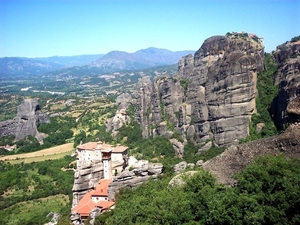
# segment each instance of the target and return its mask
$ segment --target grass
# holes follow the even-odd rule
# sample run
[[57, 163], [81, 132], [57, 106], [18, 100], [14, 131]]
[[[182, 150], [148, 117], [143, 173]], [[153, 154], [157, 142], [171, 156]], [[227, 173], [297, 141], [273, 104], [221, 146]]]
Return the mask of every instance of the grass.
[[58, 194], [60, 195], [51, 196], [44, 198], [23, 202], [21, 202], [9, 207], [1, 212], [2, 216], [2, 218], [6, 221], [6, 225], [11, 225], [22, 224], [23, 221], [30, 221], [37, 215], [42, 215], [44, 216], [42, 217], [46, 219], [46, 221], [50, 221], [51, 218], [47, 219], [46, 217], [47, 214], [51, 212], [60, 212], [61, 209], [68, 204], [69, 204], [69, 199], [67, 195], [66, 195]]
[[11, 160], [6, 160], [6, 162], [8, 162], [12, 164], [18, 164], [23, 162], [24, 163], [38, 162], [48, 160], [53, 160], [62, 158], [67, 155], [71, 155], [73, 151], [69, 151], [71, 152], [55, 153], [57, 154], [47, 155], [40, 156], [28, 158], [23, 158]]
[[73, 143], [69, 143], [61, 145], [34, 152], [12, 155], [5, 156], [0, 158], [0, 160], [6, 161], [11, 163], [13, 164], [20, 163], [25, 162], [23, 163], [28, 163], [42, 161], [50, 159], [58, 159], [71, 154], [73, 150]]
[[64, 110], [66, 107], [66, 105], [64, 104], [55, 104], [51, 106], [50, 109], [51, 111], [60, 110]]

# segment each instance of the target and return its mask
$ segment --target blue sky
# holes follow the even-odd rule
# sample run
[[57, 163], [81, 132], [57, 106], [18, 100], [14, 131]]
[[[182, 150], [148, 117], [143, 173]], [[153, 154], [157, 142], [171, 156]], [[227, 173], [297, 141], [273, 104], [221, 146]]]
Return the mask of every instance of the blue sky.
[[265, 51], [269, 52], [275, 49], [277, 45], [281, 44], [295, 36], [300, 35], [300, 0], [189, 0], [75, 0], [0, 0], [0, 57], [10, 57], [14, 56], [29, 57], [67, 56], [85, 54], [105, 54], [113, 50], [117, 50], [131, 52], [150, 47], [165, 48], [173, 51], [188, 50], [198, 50], [206, 38], [215, 35], [222, 35], [232, 31], [243, 31], [256, 34], [264, 39]]

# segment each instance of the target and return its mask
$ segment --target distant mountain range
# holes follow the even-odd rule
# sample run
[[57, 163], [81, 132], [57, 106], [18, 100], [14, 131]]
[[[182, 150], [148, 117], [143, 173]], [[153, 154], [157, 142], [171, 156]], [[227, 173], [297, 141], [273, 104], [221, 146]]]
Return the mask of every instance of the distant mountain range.
[[14, 57], [10, 57], [0, 58], [0, 77], [4, 77], [8, 75], [19, 76], [27, 76], [46, 73], [61, 69], [63, 68], [77, 66], [81, 66], [85, 65], [102, 57], [104, 54], [100, 54], [96, 55], [90, 55], [68, 56], [57, 56], [41, 58], [34, 58]]
[[142, 69], [147, 68], [164, 65], [168, 65], [177, 63], [179, 59], [183, 56], [187, 55], [195, 51], [183, 51], [173, 52], [165, 49], [151, 48], [140, 50], [133, 53], [129, 53], [120, 51], [114, 51], [110, 52], [102, 57], [89, 65], [100, 68], [109, 72], [124, 70]]
[[128, 70], [144, 69], [164, 65], [169, 65], [177, 63], [180, 58], [195, 51], [179, 51], [175, 52], [164, 49], [155, 48], [151, 47], [151, 48], [144, 49], [131, 53], [120, 51], [112, 51], [105, 55], [90, 55], [68, 56], [56, 56], [44, 58], [30, 58], [12, 57], [0, 58], [0, 77], [5, 78], [11, 75], [18, 77], [30, 76], [38, 74], [42, 74], [51, 72], [55, 74], [58, 74], [62, 72], [66, 74], [72, 74], [76, 67], [77, 76], [81, 71], [85, 74], [85, 71], [93, 70], [95, 74], [100, 74]]

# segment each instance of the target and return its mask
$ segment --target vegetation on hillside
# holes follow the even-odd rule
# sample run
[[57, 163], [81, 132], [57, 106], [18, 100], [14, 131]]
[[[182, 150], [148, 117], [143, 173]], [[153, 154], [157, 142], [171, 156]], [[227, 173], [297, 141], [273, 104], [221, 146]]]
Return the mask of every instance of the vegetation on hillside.
[[[48, 160], [40, 162], [35, 162], [28, 164], [23, 164], [25, 163], [11, 165], [0, 160], [0, 224], [12, 224], [16, 225], [18, 224], [22, 225], [31, 224], [43, 224], [49, 220], [45, 217], [50, 211], [51, 209], [46, 207], [45, 202], [39, 207], [44, 207], [41, 213], [32, 215], [29, 210], [27, 216], [21, 218], [23, 220], [15, 221], [17, 215], [13, 215], [19, 210], [21, 210], [16, 203], [25, 202], [32, 200], [34, 202], [42, 201], [41, 198], [43, 198], [60, 194], [70, 196], [66, 199], [65, 203], [55, 207], [62, 213], [65, 213], [65, 208], [70, 208], [70, 204], [72, 199], [72, 190], [74, 171], [69, 168], [73, 168], [72, 162], [75, 158], [66, 155], [64, 158], [55, 160]], [[28, 210], [32, 206], [28, 206]], [[27, 214], [24, 211], [23, 214]]]
[[[258, 73], [257, 78], [257, 86], [258, 94], [256, 98], [256, 103], [257, 113], [252, 115], [252, 118], [249, 126], [250, 130], [250, 135], [245, 139], [241, 141], [243, 142], [250, 141], [266, 137], [272, 136], [278, 133], [278, 132], [272, 118], [272, 115], [270, 114], [270, 110], [273, 99], [277, 96], [278, 92], [278, 88], [274, 84], [274, 74], [277, 69], [277, 65], [274, 61], [271, 54], [265, 52], [265, 70]], [[263, 128], [259, 133], [256, 128], [257, 124], [262, 124]]]
[[295, 42], [300, 41], [300, 35], [298, 36], [296, 36], [291, 39], [291, 42]]
[[168, 187], [169, 178], [162, 178], [157, 181], [150, 181], [134, 189], [122, 189], [116, 199], [116, 209], [105, 213], [96, 218], [95, 225], [124, 224], [295, 224], [300, 223], [300, 189], [298, 188], [300, 184], [300, 161], [296, 159], [287, 160], [281, 155], [277, 156], [269, 156], [258, 158], [253, 165], [249, 166], [243, 171], [235, 176], [237, 183], [235, 187], [227, 187], [217, 184], [215, 178], [208, 172], [200, 169], [194, 176], [186, 178], [186, 185], [172, 188]]

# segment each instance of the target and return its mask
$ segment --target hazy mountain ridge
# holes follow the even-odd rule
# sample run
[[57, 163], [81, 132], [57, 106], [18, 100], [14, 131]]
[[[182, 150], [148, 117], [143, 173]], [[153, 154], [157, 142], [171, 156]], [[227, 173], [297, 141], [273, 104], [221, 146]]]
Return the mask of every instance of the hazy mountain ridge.
[[15, 57], [10, 57], [0, 58], [0, 76], [5, 76], [9, 75], [20, 76], [33, 75], [46, 73], [61, 69], [67, 67], [82, 66], [100, 58], [104, 55], [102, 53], [97, 55], [89, 55], [67, 56], [61, 56], [43, 57], [37, 58]]
[[62, 66], [58, 64], [44, 62], [27, 58], [9, 57], [5, 57], [7, 58], [0, 58], [0, 76], [4, 77], [9, 75], [20, 76], [32, 75], [34, 74], [50, 72], [61, 68]]
[[100, 58], [106, 54], [96, 54], [94, 55], [85, 55], [67, 56], [57, 56], [38, 58], [34, 58], [34, 59], [45, 62], [58, 64], [70, 67], [73, 66], [82, 66], [87, 64]]
[[181, 57], [194, 52], [195, 51], [180, 51], [174, 52], [164, 49], [154, 48], [149, 48], [140, 50], [133, 53], [129, 53], [122, 51], [112, 51], [104, 55], [89, 55], [67, 56], [57, 56], [42, 58], [30, 58], [12, 57], [0, 58], [0, 76], [4, 77], [8, 75], [20, 76], [33, 75], [47, 73], [60, 74], [62, 73], [71, 75], [75, 72], [84, 75], [87, 73], [97, 74], [101, 74], [126, 70], [131, 70], [144, 69], [164, 65], [176, 64]]
[[106, 71], [109, 72], [124, 70], [141, 69], [148, 68], [156, 66], [173, 64], [177, 63], [179, 59], [183, 56], [187, 55], [195, 51], [180, 51], [174, 52], [169, 50], [150, 47], [151, 48], [143, 49], [139, 50], [133, 53], [129, 53], [121, 51], [114, 51], [110, 52], [96, 61], [90, 64], [90, 66], [101, 68]]

